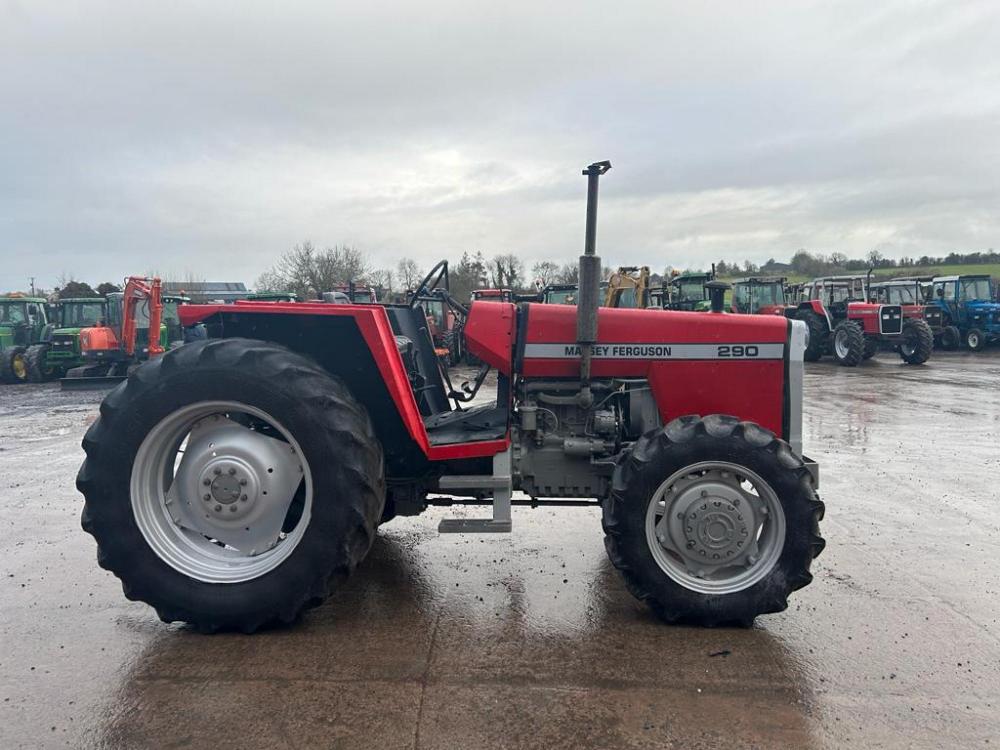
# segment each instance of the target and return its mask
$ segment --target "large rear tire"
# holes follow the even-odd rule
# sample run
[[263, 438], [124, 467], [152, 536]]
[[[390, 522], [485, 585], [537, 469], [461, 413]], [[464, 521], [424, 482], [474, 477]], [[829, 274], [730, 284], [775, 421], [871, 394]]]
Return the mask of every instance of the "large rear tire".
[[959, 347], [961, 339], [961, 334], [959, 329], [955, 326], [951, 325], [947, 325], [943, 330], [941, 336], [941, 347], [945, 350], [954, 350]]
[[25, 358], [25, 346], [11, 346], [0, 351], [0, 382], [8, 384], [14, 384], [27, 382], [28, 376], [27, 364]]
[[816, 496], [809, 471], [786, 443], [758, 425], [728, 416], [682, 417], [638, 440], [619, 461], [614, 472], [611, 495], [602, 503], [605, 544], [611, 561], [621, 573], [630, 591], [666, 622], [685, 622], [710, 626], [728, 623], [750, 624], [757, 615], [785, 610], [789, 594], [811, 582], [810, 563], [826, 546], [818, 531], [824, 508]]
[[46, 382], [52, 380], [59, 374], [58, 368], [47, 363], [47, 355], [50, 348], [48, 344], [42, 343], [32, 345], [26, 350], [25, 357], [28, 370], [28, 378], [30, 382]]
[[827, 322], [819, 315], [813, 311], [804, 309], [798, 311], [794, 317], [805, 322], [808, 328], [809, 334], [808, 344], [803, 356], [804, 360], [808, 362], [818, 361], [822, 356], [826, 347], [827, 339], [829, 334]]
[[97, 540], [99, 565], [120, 577], [126, 597], [151, 604], [162, 620], [190, 622], [204, 633], [233, 628], [250, 633], [265, 625], [293, 622], [304, 609], [324, 601], [331, 577], [349, 574], [368, 552], [385, 502], [383, 455], [368, 415], [343, 384], [306, 357], [274, 344], [242, 338], [190, 343], [142, 365], [102, 402], [100, 416], [82, 441], [87, 456], [76, 482], [85, 499], [81, 525]]
[[905, 322], [902, 333], [902, 341], [899, 346], [899, 353], [904, 363], [913, 365], [925, 363], [931, 356], [933, 349], [933, 333], [929, 326], [924, 320], [916, 319]]

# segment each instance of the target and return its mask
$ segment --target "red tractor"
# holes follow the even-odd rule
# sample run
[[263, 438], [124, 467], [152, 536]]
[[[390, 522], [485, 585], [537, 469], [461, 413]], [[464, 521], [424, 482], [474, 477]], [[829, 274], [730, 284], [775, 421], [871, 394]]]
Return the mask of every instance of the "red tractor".
[[900, 305], [903, 315], [903, 339], [898, 346], [898, 350], [904, 361], [908, 359], [926, 361], [931, 355], [935, 342], [950, 334], [944, 324], [942, 310], [938, 305], [926, 305], [921, 280], [917, 278], [907, 279], [899, 279], [872, 281], [868, 286], [869, 299], [873, 302]]
[[513, 301], [514, 295], [512, 289], [477, 289], [472, 291], [472, 301], [490, 301], [509, 302]]
[[800, 303], [800, 307], [810, 306], [801, 316], [810, 328], [810, 339], [806, 356], [807, 360], [817, 359], [825, 353], [831, 354], [840, 365], [855, 366], [874, 355], [881, 346], [898, 351], [905, 364], [922, 364], [929, 358], [933, 347], [933, 335], [924, 320], [905, 320], [900, 304], [885, 304], [869, 301], [868, 288], [871, 282], [870, 273], [865, 276], [834, 276], [817, 278], [802, 287], [807, 301]]
[[[804, 324], [775, 316], [740, 316], [599, 307], [600, 258], [595, 254], [597, 182], [610, 163], [588, 166], [588, 213], [577, 306], [476, 301], [465, 312], [466, 345], [484, 363], [474, 384], [456, 392], [443, 382], [420, 302], [434, 279], [424, 279], [408, 305], [205, 305], [180, 308], [186, 325], [204, 324], [211, 339], [186, 344], [140, 366], [106, 400], [83, 441], [86, 457], [76, 482], [85, 499], [82, 527], [96, 538], [99, 564], [118, 575], [129, 598], [150, 603], [164, 621], [186, 621], [207, 632], [228, 628], [250, 632], [271, 623], [291, 623], [364, 559], [381, 523], [440, 504], [489, 504], [493, 515], [482, 519], [444, 519], [440, 532], [510, 532], [512, 505], [600, 505], [607, 552], [634, 594], [668, 622], [750, 623], [757, 615], [785, 610], [789, 594], [811, 582], [810, 565], [822, 549], [816, 465], [803, 457], [801, 443]], [[491, 368], [497, 372], [496, 396], [479, 406], [468, 406]]]

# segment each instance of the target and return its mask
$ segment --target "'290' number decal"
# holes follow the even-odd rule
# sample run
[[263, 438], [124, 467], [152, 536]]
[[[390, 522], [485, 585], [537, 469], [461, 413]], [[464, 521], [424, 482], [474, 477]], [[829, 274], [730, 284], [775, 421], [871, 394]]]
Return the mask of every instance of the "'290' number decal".
[[719, 345], [717, 348], [717, 356], [721, 358], [750, 358], [759, 356], [759, 347], [755, 345]]

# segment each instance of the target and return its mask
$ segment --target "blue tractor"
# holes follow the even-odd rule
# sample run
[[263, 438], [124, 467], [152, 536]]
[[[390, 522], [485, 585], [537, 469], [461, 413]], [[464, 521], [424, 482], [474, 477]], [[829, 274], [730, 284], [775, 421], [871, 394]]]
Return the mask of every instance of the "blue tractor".
[[944, 329], [941, 340], [943, 348], [957, 349], [963, 342], [969, 350], [980, 351], [990, 342], [1000, 339], [1000, 303], [994, 302], [990, 276], [982, 275], [961, 275], [934, 277], [933, 282], [933, 302], [942, 308]]

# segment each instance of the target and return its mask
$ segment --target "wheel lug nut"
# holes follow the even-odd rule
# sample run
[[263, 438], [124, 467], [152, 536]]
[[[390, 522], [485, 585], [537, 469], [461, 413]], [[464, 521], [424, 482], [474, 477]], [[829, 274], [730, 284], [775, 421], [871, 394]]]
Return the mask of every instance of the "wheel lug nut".
[[204, 493], [203, 498], [206, 501], [210, 501], [211, 499], [211, 495], [209, 494], [205, 494]]
[[207, 477], [203, 479], [203, 485], [208, 486], [211, 484], [211, 480]]
[[229, 507], [231, 513], [235, 513], [237, 511], [237, 507], [235, 505], [231, 505], [230, 508]]
[[213, 473], [216, 475], [220, 475], [221, 473], [221, 468], [217, 467], [213, 470]]
[[243, 494], [240, 499], [240, 500], [245, 502], [246, 501], [248, 500], [248, 496], [245, 494]]
[[234, 467], [230, 467], [228, 470], [229, 475], [231, 475], [231, 476], [236, 474], [236, 470]]
[[240, 485], [242, 486], [246, 486], [247, 484], [248, 483], [246, 478], [241, 478], [239, 481]]
[[703, 498], [708, 496], [708, 494], [707, 490], [702, 489], [700, 493], [700, 496], [703, 497]]
[[214, 509], [216, 512], [220, 512], [222, 510], [222, 506], [219, 504], [217, 504], [214, 508]]

